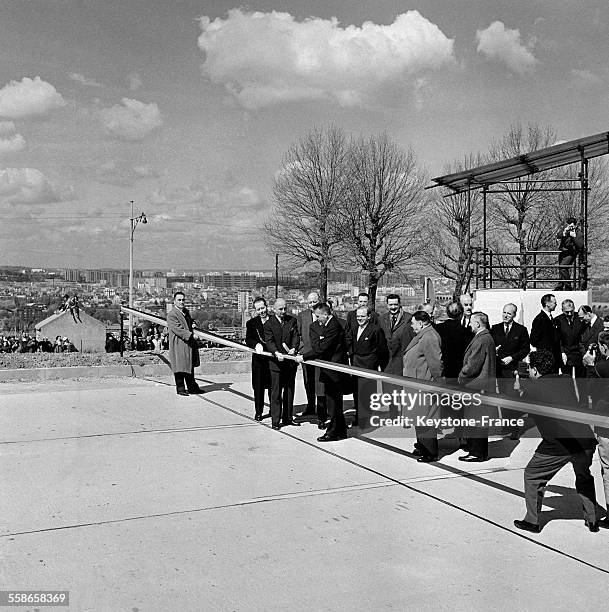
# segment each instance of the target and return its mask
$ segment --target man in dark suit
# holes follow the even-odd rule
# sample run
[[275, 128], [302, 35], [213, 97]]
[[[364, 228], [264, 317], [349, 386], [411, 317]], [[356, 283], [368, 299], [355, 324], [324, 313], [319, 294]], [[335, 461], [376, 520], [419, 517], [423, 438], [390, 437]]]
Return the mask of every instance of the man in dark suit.
[[[525, 358], [530, 352], [529, 334], [526, 327], [516, 322], [517, 305], [510, 303], [504, 306], [502, 313], [502, 322], [491, 327], [491, 334], [496, 346], [496, 371], [499, 393], [510, 396], [514, 395], [514, 384], [519, 362]], [[522, 415], [517, 412], [502, 408], [502, 417], [515, 419]], [[517, 425], [509, 429], [511, 439], [518, 440], [520, 431]]]
[[582, 305], [578, 311], [578, 316], [584, 325], [580, 341], [580, 352], [582, 356], [589, 350], [591, 345], [596, 345], [598, 340], [598, 334], [605, 329], [604, 327], [602, 319], [596, 315], [588, 305]]
[[[347, 355], [344, 331], [341, 325], [331, 313], [330, 307], [324, 303], [320, 303], [315, 307], [316, 322], [310, 326], [310, 339], [311, 349], [299, 357], [299, 361], [310, 359], [317, 359], [339, 364], [347, 364]], [[347, 431], [343, 408], [343, 389], [347, 384], [347, 377], [343, 373], [327, 369], [321, 369], [320, 380], [324, 385], [326, 403], [330, 423], [325, 434], [317, 439], [321, 442], [337, 441], [347, 438]]]
[[463, 327], [461, 323], [464, 313], [463, 306], [458, 302], [452, 302], [447, 307], [447, 320], [437, 325], [436, 329], [442, 341], [442, 355], [444, 376], [449, 383], [455, 384], [463, 364], [463, 357], [466, 349], [473, 336], [471, 329]]
[[541, 299], [542, 311], [533, 319], [531, 328], [530, 341], [531, 346], [538, 350], [547, 350], [552, 354], [554, 361], [554, 367], [553, 372], [558, 373], [562, 358], [560, 347], [560, 342], [556, 328], [554, 324], [552, 313], [556, 309], [557, 301], [553, 294], [544, 294]]
[[561, 349], [562, 363], [561, 368], [564, 374], [571, 375], [574, 369], [576, 378], [581, 378], [586, 376], [586, 370], [582, 362], [583, 355], [580, 351], [580, 342], [585, 326], [583, 322], [575, 313], [575, 307], [574, 302], [570, 299], [564, 299], [561, 305], [562, 314], [556, 317], [554, 321], [560, 341]]
[[[590, 472], [595, 447], [597, 443], [590, 427], [585, 424], [537, 415], [533, 417], [543, 439], [524, 470], [524, 483], [526, 507], [527, 511], [524, 520], [515, 520], [514, 524], [517, 528], [536, 533], [540, 531], [539, 515], [541, 511], [545, 488], [549, 480], [564, 466], [571, 462], [575, 473], [575, 485], [581, 501], [586, 525], [591, 532], [599, 532], [599, 526], [596, 515], [596, 499], [594, 479]], [[529, 372], [529, 383], [525, 390], [525, 397], [533, 402], [549, 406], [572, 408], [578, 404], [572, 379], [568, 376], [553, 374], [552, 356], [548, 351], [538, 350], [530, 355]]]
[[[253, 354], [251, 367], [252, 369], [252, 386], [254, 395], [255, 411], [255, 421], [261, 421], [264, 407], [264, 397], [265, 389], [270, 389], [271, 385], [271, 379], [269, 367], [269, 360], [267, 357]], [[249, 348], [255, 349], [258, 354], [268, 350], [266, 345], [264, 325], [269, 319], [266, 300], [262, 297], [258, 297], [254, 301], [253, 305], [257, 315], [246, 322], [246, 336], [245, 340], [246, 344]]]
[[[369, 297], [368, 293], [363, 292], [358, 294], [358, 302], [356, 308], [353, 310], [348, 312], [346, 320], [345, 330], [346, 338], [351, 334], [357, 330], [359, 324], [357, 320], [357, 310], [362, 307], [369, 308]], [[373, 310], [371, 310], [371, 319], [372, 323], [378, 324], [378, 314]]]
[[275, 359], [271, 359], [269, 365], [271, 377], [271, 416], [273, 429], [278, 429], [283, 426], [300, 424], [293, 421], [293, 405], [296, 373], [297, 365], [295, 361], [284, 359], [284, 355], [295, 356], [299, 346], [300, 340], [298, 333], [296, 318], [286, 313], [286, 301], [282, 298], [276, 298], [274, 305], [274, 313], [264, 325], [266, 343], [269, 351], [275, 355]]
[[[412, 315], [403, 311], [400, 296], [396, 294], [389, 294], [386, 298], [388, 311], [379, 316], [379, 325], [382, 329], [386, 338], [389, 355], [389, 361], [384, 371], [389, 374], [402, 375], [403, 367], [403, 357], [406, 349], [415, 334], [411, 326]], [[383, 384], [383, 392], [391, 393], [395, 390], [402, 391], [402, 387], [388, 384]], [[399, 409], [397, 405], [391, 404], [389, 413], [392, 418], [398, 415]]]
[[[360, 306], [356, 311], [357, 328], [353, 329], [348, 328], [346, 336], [347, 352], [353, 366], [364, 368], [376, 371], [384, 369], [389, 359], [386, 339], [383, 330], [372, 321], [372, 311], [366, 306]], [[358, 426], [361, 417], [367, 426], [370, 406], [370, 396], [376, 389], [375, 380], [354, 376], [353, 387], [355, 414], [353, 426]]]
[[461, 325], [466, 329], [470, 330], [470, 322], [473, 311], [473, 298], [469, 293], [465, 293], [460, 296], [459, 300], [464, 310], [463, 315], [461, 319]]
[[[488, 316], [482, 312], [474, 312], [471, 317], [470, 324], [474, 337], [468, 346], [464, 355], [463, 366], [458, 378], [459, 383], [469, 388], [486, 393], [494, 393], [496, 385], [496, 356], [495, 345], [489, 330]], [[467, 427], [467, 445], [468, 455], [459, 457], [459, 461], [472, 462], [482, 462], [488, 460], [488, 427], [481, 426]], [[480, 418], [480, 412], [475, 412], [474, 417]], [[469, 410], [465, 410], [468, 419], [468, 414]]]
[[[307, 400], [307, 406], [304, 412], [295, 419], [298, 421], [308, 421], [313, 417], [317, 416], [320, 427], [325, 423], [327, 412], [326, 414], [325, 402], [319, 381], [319, 369], [303, 363], [302, 367], [304, 383]], [[300, 338], [299, 355], [310, 350], [310, 339], [309, 332], [311, 324], [315, 321], [314, 308], [320, 302], [318, 292], [311, 292], [307, 298], [308, 308], [299, 313], [297, 319], [297, 325]]]

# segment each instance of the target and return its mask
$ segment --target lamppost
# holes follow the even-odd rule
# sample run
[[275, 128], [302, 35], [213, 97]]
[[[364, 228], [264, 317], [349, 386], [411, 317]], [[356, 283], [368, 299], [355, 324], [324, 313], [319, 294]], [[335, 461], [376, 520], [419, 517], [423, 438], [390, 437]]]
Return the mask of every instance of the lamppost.
[[[129, 280], [129, 307], [133, 309], [133, 255], [134, 233], [135, 229], [140, 222], [146, 225], [147, 221], [145, 214], [142, 212], [136, 217], [134, 217], [134, 201], [130, 201], [131, 206], [130, 229], [130, 257]], [[129, 337], [132, 342], [133, 339], [133, 316], [130, 312], [129, 317]]]

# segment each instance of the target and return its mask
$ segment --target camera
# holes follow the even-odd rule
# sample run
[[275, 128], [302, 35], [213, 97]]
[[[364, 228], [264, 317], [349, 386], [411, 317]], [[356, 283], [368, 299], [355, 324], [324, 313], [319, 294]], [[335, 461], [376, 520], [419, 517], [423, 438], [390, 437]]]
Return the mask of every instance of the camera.
[[591, 352], [596, 352], [598, 349], [598, 344], [596, 343], [591, 343], [588, 347], [588, 351]]

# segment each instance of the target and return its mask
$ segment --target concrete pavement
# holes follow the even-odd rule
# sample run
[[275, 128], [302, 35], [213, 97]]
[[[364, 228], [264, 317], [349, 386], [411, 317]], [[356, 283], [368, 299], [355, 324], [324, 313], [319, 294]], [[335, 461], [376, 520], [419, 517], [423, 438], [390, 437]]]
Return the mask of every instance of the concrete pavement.
[[[492, 443], [490, 463], [474, 465], [457, 462], [458, 453], [447, 442], [440, 464], [417, 464], [409, 454], [414, 440], [377, 429], [363, 438], [322, 445], [314, 440], [320, 433], [313, 423], [276, 432], [254, 420], [248, 375], [218, 375], [199, 379], [207, 394], [185, 398], [176, 395], [169, 377], [142, 379], [109, 379], [0, 385], [1, 460], [0, 535], [3, 589], [69, 589], [72, 610], [144, 611], [203, 610], [569, 610], [584, 606], [604, 608], [609, 581], [609, 531], [592, 534], [585, 529], [568, 466], [550, 484], [544, 509], [545, 527], [540, 535], [524, 534], [512, 527], [513, 518], [523, 518], [522, 471], [538, 441], [534, 438]], [[598, 478], [599, 501], [604, 502]]]

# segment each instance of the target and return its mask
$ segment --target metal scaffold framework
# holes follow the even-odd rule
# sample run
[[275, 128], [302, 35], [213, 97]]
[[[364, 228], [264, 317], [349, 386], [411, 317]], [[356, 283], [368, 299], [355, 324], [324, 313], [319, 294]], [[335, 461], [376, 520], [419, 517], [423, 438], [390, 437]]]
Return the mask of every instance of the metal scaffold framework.
[[[476, 289], [491, 289], [499, 283], [518, 280], [507, 276], [510, 270], [517, 269], [521, 275], [520, 289], [535, 288], [549, 282], [559, 280], [560, 265], [556, 263], [548, 263], [550, 257], [559, 255], [559, 251], [547, 250], [530, 250], [515, 252], [500, 252], [491, 250], [488, 245], [488, 195], [502, 193], [561, 192], [580, 192], [579, 214], [584, 243], [582, 253], [569, 268], [576, 289], [585, 290], [588, 284], [589, 255], [588, 202], [590, 189], [588, 168], [589, 160], [609, 153], [609, 131], [559, 144], [532, 152], [463, 171], [433, 178], [434, 184], [427, 188], [443, 187], [451, 191], [445, 197], [466, 194], [468, 226], [467, 233], [467, 245], [468, 285], [475, 277]], [[482, 245], [472, 246], [471, 216], [472, 194], [476, 190], [482, 190]], [[579, 172], [576, 178], [528, 178], [542, 172], [579, 163]], [[541, 274], [544, 270], [556, 271], [556, 276]], [[517, 259], [517, 263], [508, 263], [509, 257]]]

